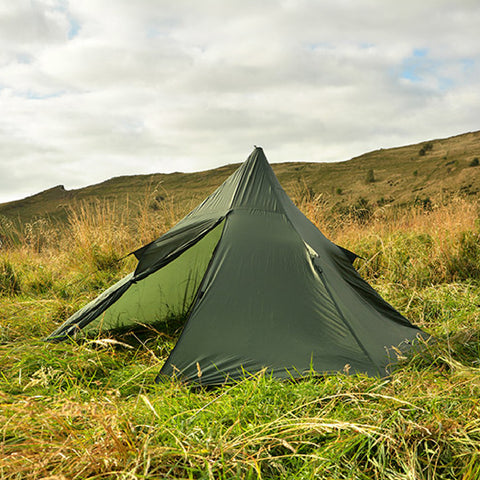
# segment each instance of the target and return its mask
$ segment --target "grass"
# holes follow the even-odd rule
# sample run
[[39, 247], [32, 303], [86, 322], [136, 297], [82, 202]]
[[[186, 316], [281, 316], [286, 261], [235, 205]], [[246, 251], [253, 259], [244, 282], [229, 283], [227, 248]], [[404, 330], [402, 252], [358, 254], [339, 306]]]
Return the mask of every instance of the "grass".
[[375, 208], [366, 219], [351, 211], [338, 218], [325, 205], [326, 199], [309, 192], [298, 201], [302, 209], [332, 240], [362, 255], [356, 267], [394, 307], [437, 338], [437, 343], [406, 359], [387, 380], [345, 375], [306, 378], [298, 382], [278, 382], [261, 373], [234, 385], [211, 390], [196, 390], [177, 383], [155, 384], [154, 379], [175, 339], [163, 336], [134, 346], [110, 338], [78, 343], [45, 344], [41, 339], [90, 299], [134, 268], [134, 259], [121, 257], [167, 230], [183, 213], [164, 200], [156, 210], [148, 207], [150, 200], [136, 206], [134, 221], [128, 209], [115, 203], [82, 203], [68, 212], [66, 223], [48, 221], [13, 233], [0, 252], [0, 479], [125, 479], [204, 478], [289, 479], [294, 478], [420, 480], [454, 479], [473, 480], [480, 478], [480, 316], [480, 266], [478, 204], [468, 200], [405, 208]]

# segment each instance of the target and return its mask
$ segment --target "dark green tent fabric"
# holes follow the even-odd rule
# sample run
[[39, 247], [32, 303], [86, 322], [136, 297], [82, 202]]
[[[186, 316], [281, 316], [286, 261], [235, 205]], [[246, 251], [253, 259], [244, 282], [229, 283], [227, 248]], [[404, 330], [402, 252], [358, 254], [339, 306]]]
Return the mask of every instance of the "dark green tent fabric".
[[169, 315], [186, 315], [186, 322], [179, 340], [161, 370], [159, 378], [175, 376], [183, 381], [208, 385], [216, 385], [242, 378], [247, 374], [264, 370], [278, 378], [300, 377], [309, 372], [330, 373], [345, 370], [379, 377], [388, 374], [397, 357], [395, 351], [409, 349], [418, 337], [428, 337], [386, 302], [361, 278], [352, 265], [355, 255], [329, 241], [296, 207], [278, 182], [261, 148], [256, 148], [246, 162], [209, 197], [168, 232], [157, 240], [134, 252], [139, 262], [135, 271], [74, 315], [48, 338], [57, 339], [77, 335], [80, 331], [90, 333], [129, 326], [154, 324]]

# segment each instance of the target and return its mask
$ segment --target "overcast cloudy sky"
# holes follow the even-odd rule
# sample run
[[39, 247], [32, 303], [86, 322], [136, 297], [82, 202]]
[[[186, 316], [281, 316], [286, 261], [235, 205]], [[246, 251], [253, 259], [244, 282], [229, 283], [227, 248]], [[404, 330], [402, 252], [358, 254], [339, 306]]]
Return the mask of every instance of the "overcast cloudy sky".
[[245, 160], [255, 144], [263, 146], [270, 161], [342, 161], [371, 150], [449, 136], [480, 129], [480, 0], [465, 0], [127, 0], [0, 0], [0, 202], [17, 199], [61, 183], [68, 189], [92, 184], [117, 175], [155, 172], [196, 171]]

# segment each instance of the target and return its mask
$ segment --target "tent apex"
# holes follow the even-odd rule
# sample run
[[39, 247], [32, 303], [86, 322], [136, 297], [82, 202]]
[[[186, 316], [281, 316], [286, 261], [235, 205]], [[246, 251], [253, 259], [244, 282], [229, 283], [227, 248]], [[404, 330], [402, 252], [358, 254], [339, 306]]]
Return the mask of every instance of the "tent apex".
[[254, 145], [254, 149], [250, 155], [248, 159], [249, 160], [253, 161], [257, 161], [259, 160], [264, 161], [268, 163], [268, 161], [262, 147], [260, 146]]

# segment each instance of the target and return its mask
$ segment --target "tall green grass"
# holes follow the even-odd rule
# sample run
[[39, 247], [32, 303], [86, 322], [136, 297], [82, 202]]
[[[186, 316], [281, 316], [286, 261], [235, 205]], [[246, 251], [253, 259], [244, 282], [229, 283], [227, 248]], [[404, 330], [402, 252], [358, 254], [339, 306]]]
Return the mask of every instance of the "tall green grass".
[[0, 250], [0, 479], [79, 479], [212, 478], [288, 479], [295, 478], [419, 480], [455, 479], [472, 480], [480, 478], [480, 324], [479, 229], [477, 204], [460, 199], [447, 205], [390, 211], [384, 208], [372, 213], [369, 220], [331, 216], [320, 198], [308, 196], [299, 205], [332, 240], [362, 255], [355, 265], [385, 298], [415, 323], [436, 336], [436, 342], [404, 360], [390, 378], [379, 379], [341, 374], [322, 377], [311, 376], [299, 382], [278, 382], [261, 373], [237, 384], [211, 390], [196, 390], [174, 382], [155, 385], [153, 381], [175, 340], [169, 336], [147, 339], [135, 345], [106, 337], [82, 343], [45, 344], [42, 339], [76, 310], [134, 267], [134, 259], [123, 256], [167, 230], [184, 212], [176, 212], [171, 205], [163, 211], [146, 201], [140, 217], [132, 218], [123, 204], [84, 204], [71, 211], [66, 226], [45, 222], [14, 232]]

